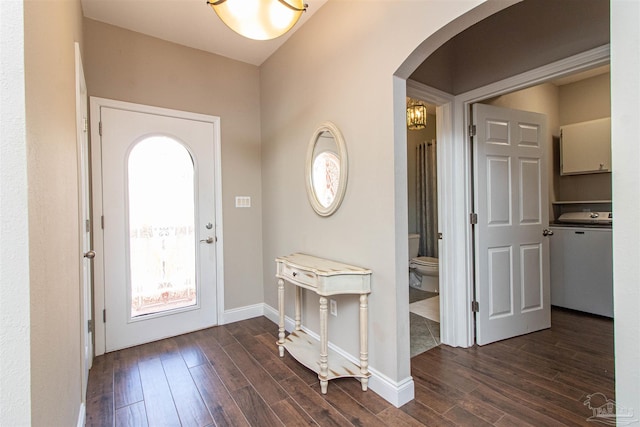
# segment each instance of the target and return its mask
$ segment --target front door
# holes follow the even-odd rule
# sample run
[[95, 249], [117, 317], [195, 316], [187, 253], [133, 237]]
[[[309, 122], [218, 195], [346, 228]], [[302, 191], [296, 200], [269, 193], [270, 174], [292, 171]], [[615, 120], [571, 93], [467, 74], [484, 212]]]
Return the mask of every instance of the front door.
[[474, 192], [477, 221], [475, 226], [476, 300], [478, 304], [476, 316], [476, 342], [481, 345], [550, 327], [549, 244], [544, 231], [548, 224], [548, 194], [545, 149], [547, 134], [546, 116], [536, 113], [514, 110], [479, 104], [473, 104], [473, 122], [476, 127], [474, 141]]
[[214, 206], [214, 143], [216, 122], [204, 120], [198, 115], [190, 118], [183, 113], [174, 115], [170, 110], [147, 110], [143, 107], [123, 103], [123, 107], [100, 106], [104, 251], [105, 351], [112, 351], [216, 325], [216, 230]]

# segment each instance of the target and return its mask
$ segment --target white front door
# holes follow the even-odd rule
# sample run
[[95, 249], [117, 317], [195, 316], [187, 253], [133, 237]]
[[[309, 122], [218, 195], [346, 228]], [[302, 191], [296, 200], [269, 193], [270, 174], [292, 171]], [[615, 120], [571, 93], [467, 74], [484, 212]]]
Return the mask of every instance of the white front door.
[[207, 120], [205, 116], [154, 109], [123, 103], [123, 108], [100, 106], [102, 191], [104, 262], [105, 335], [106, 351], [112, 351], [212, 326], [217, 323], [216, 300], [216, 224], [214, 188], [214, 143], [217, 121]]
[[550, 327], [550, 302], [549, 241], [543, 234], [548, 224], [548, 194], [545, 150], [547, 130], [546, 116], [536, 113], [514, 110], [479, 104], [473, 104], [473, 122], [476, 127], [474, 141], [474, 192], [477, 223], [475, 228], [476, 298], [479, 310], [476, 314], [476, 342], [481, 345]]

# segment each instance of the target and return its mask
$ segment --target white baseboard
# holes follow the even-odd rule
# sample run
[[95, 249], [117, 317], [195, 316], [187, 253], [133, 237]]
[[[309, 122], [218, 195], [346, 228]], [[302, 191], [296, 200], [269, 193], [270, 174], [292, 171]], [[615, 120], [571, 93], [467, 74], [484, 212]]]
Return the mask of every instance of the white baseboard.
[[264, 316], [266, 317], [277, 325], [279, 321], [279, 311], [276, 309], [266, 304], [263, 304], [264, 308], [263, 307]]
[[86, 416], [86, 407], [85, 402], [82, 402], [79, 409], [77, 427], [83, 427], [85, 426]]
[[[368, 385], [370, 389], [395, 406], [399, 407], [414, 399], [414, 381], [410, 376], [399, 382], [394, 381], [378, 371], [373, 367], [369, 365], [369, 370], [371, 374]], [[264, 303], [263, 315], [273, 322], [277, 325], [279, 321], [279, 311]], [[359, 358], [353, 356], [330, 342], [329, 346], [331, 349], [355, 364], [359, 364]], [[292, 318], [285, 316], [285, 329], [289, 332], [293, 330], [295, 323]], [[319, 335], [303, 326], [302, 329], [309, 335], [316, 339], [319, 339]]]
[[264, 315], [264, 303], [261, 303], [252, 305], [224, 311], [223, 318], [221, 325], [240, 321], [262, 316]]
[[372, 375], [369, 380], [369, 388], [393, 405], [398, 408], [414, 399], [414, 382], [412, 377], [410, 376], [399, 382], [393, 381], [370, 366], [369, 370]]

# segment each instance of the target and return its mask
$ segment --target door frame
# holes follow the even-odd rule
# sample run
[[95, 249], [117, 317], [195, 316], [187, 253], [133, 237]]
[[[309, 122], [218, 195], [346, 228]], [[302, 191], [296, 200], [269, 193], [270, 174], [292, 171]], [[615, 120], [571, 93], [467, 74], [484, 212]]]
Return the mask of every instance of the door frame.
[[[489, 98], [513, 92], [596, 67], [608, 64], [610, 60], [610, 49], [608, 44], [569, 57], [500, 81], [478, 88], [457, 96], [454, 101], [455, 119], [454, 132], [456, 141], [460, 141], [464, 154], [464, 165], [460, 166], [466, 171], [466, 175], [471, 176], [472, 160], [472, 146], [470, 142], [469, 126], [472, 122], [471, 105]], [[466, 319], [467, 327], [466, 337], [456, 336], [458, 342], [463, 343], [463, 347], [472, 346], [475, 342], [475, 317], [471, 309], [472, 299], [475, 286], [475, 259], [473, 243], [473, 232], [468, 220], [468, 214], [472, 212], [474, 194], [471, 179], [465, 179], [465, 202], [464, 209], [466, 221], [465, 227], [467, 231], [464, 244], [467, 262], [465, 268], [467, 277], [465, 294], [468, 299], [458, 301], [457, 309], [461, 310], [456, 314]]]
[[471, 104], [490, 98], [509, 93], [610, 63], [610, 48], [607, 44], [485, 86], [455, 96], [410, 80], [406, 80], [406, 94], [423, 99], [438, 106], [437, 115], [438, 122], [437, 136], [439, 143], [438, 159], [439, 189], [445, 193], [439, 201], [439, 227], [443, 235], [440, 254], [441, 324], [441, 343], [455, 347], [469, 347], [475, 344], [475, 316], [471, 309], [475, 285], [475, 266], [473, 232], [468, 216], [473, 211], [472, 161], [472, 147], [468, 130], [471, 120]]
[[103, 211], [102, 200], [102, 162], [99, 144], [101, 140], [99, 119], [101, 107], [107, 107], [145, 113], [208, 122], [214, 124], [214, 204], [216, 227], [217, 246], [216, 253], [216, 290], [217, 324], [223, 324], [224, 314], [224, 270], [223, 255], [224, 241], [223, 236], [221, 150], [220, 117], [158, 107], [96, 97], [90, 97], [91, 130], [92, 182], [93, 208], [94, 215], [93, 228], [94, 244], [97, 254], [94, 260], [94, 315], [95, 356], [105, 354], [106, 336], [104, 319], [102, 313], [105, 308], [104, 255], [102, 250], [104, 243], [104, 239], [101, 216]]
[[[438, 231], [445, 236], [453, 235], [454, 231], [449, 228], [453, 222], [449, 220], [454, 213], [450, 208], [456, 204], [451, 198], [453, 194], [450, 190], [452, 176], [445, 160], [452, 157], [451, 151], [453, 147], [453, 106], [454, 96], [447, 93], [412, 80], [407, 80], [406, 87], [406, 93], [409, 97], [421, 100], [436, 107], [436, 140], [438, 141], [436, 149], [437, 165]], [[447, 344], [452, 341], [452, 332], [456, 330], [458, 321], [451, 309], [450, 301], [454, 301], [455, 288], [450, 285], [457, 280], [454, 276], [456, 272], [451, 261], [455, 256], [455, 246], [447, 244], [448, 240], [444, 238], [439, 241], [438, 251], [439, 257], [440, 334], [442, 342]]]

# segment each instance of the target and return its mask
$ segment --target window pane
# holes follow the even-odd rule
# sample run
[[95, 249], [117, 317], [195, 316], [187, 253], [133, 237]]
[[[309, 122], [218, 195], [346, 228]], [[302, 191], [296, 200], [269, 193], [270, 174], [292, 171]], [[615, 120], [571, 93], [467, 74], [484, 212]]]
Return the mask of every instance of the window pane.
[[196, 305], [196, 269], [195, 250], [196, 246], [194, 229], [195, 215], [194, 165], [191, 155], [183, 145], [168, 137], [153, 136], [142, 140], [131, 151], [128, 162], [129, 242], [129, 258], [131, 301], [131, 318]]

